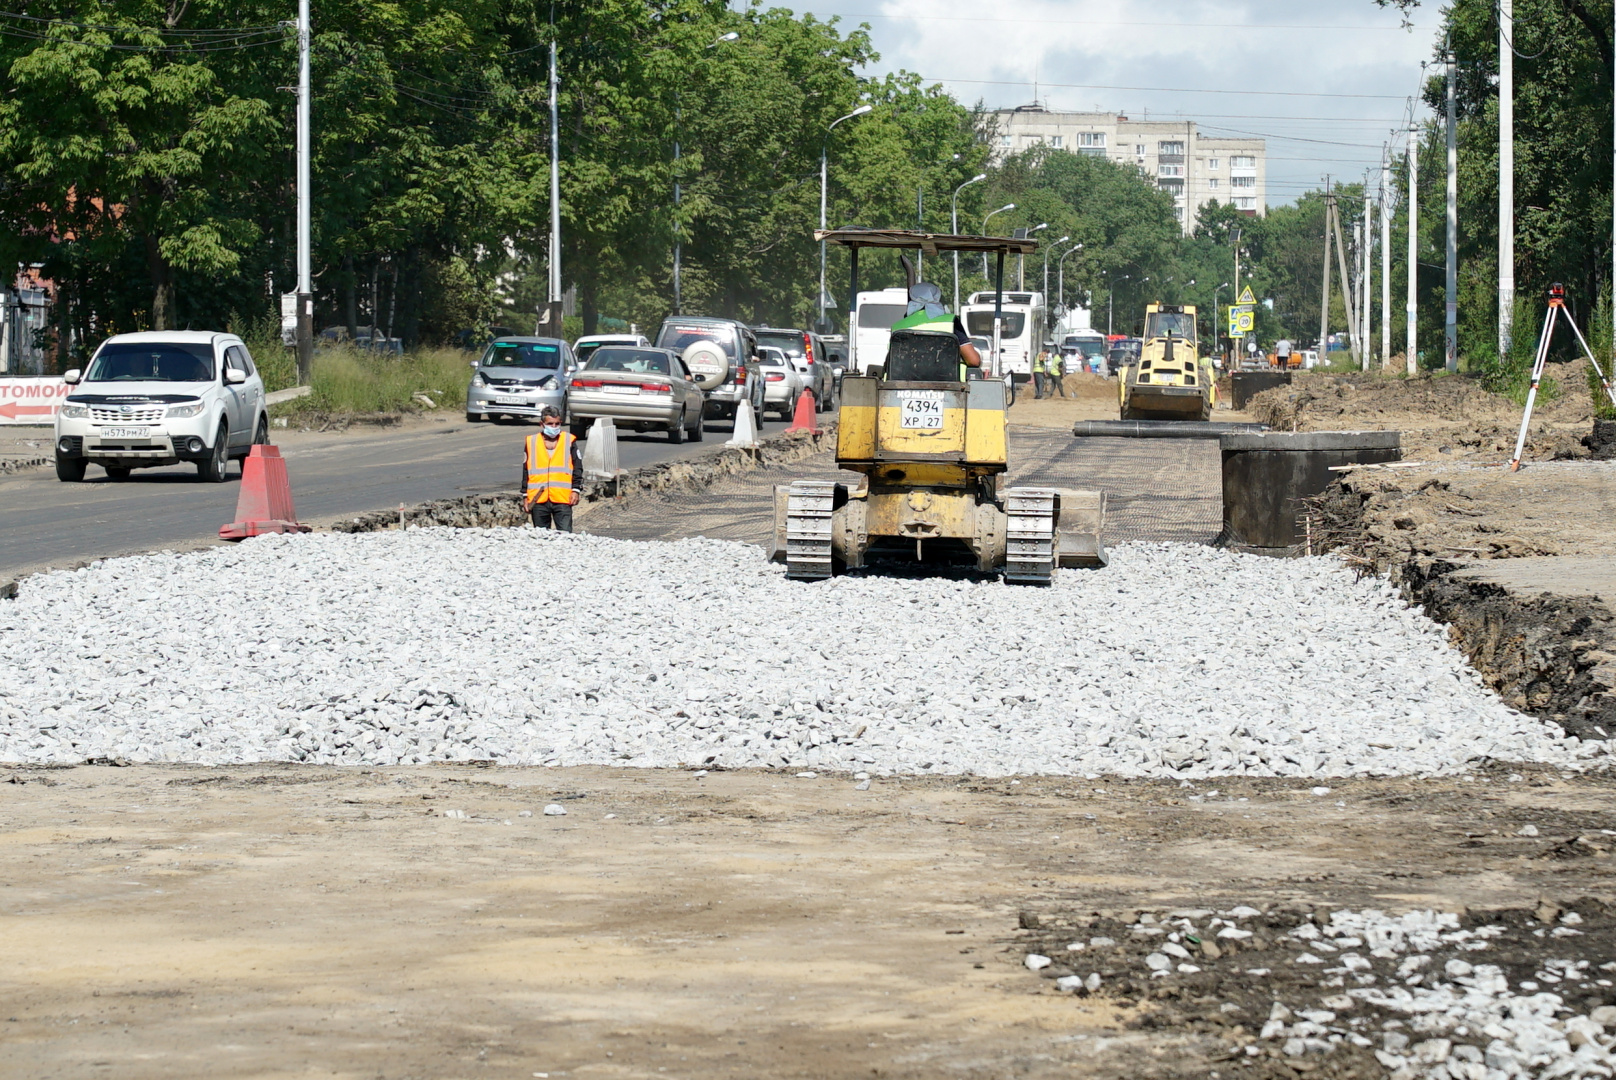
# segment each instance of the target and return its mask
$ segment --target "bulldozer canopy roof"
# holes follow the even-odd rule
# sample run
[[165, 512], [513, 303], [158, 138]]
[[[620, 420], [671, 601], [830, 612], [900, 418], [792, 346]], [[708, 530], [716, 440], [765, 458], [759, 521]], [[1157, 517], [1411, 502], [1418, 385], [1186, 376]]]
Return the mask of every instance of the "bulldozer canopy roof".
[[918, 249], [928, 255], [952, 251], [979, 252], [1004, 252], [1008, 254], [1035, 254], [1038, 249], [1038, 240], [1007, 237], [935, 234], [898, 230], [844, 228], [815, 231], [813, 239], [843, 246], [906, 249]]

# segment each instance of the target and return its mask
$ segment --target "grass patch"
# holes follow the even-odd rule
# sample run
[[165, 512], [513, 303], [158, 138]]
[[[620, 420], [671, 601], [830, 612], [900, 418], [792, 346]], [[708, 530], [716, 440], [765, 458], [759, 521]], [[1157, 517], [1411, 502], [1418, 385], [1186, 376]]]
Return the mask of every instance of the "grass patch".
[[454, 349], [426, 349], [400, 356], [377, 356], [343, 348], [318, 349], [313, 357], [311, 394], [276, 408], [278, 416], [307, 412], [363, 414], [423, 411], [429, 407], [414, 396], [423, 393], [439, 409], [464, 410], [470, 374], [470, 354]]

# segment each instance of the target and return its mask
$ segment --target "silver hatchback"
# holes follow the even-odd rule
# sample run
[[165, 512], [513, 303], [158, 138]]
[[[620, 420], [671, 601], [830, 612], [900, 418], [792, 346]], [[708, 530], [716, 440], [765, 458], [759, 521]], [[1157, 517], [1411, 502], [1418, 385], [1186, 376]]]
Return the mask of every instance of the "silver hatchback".
[[584, 436], [591, 420], [610, 417], [615, 425], [640, 431], [666, 430], [672, 443], [702, 440], [703, 392], [681, 357], [667, 349], [604, 345], [592, 355], [587, 366], [574, 373], [569, 384], [569, 414], [575, 435]]
[[467, 390], [466, 419], [470, 422], [507, 417], [515, 418], [538, 417], [546, 406], [554, 407], [566, 416], [567, 381], [576, 366], [572, 351], [566, 342], [557, 339], [534, 337], [504, 337], [491, 342], [480, 359], [472, 365], [477, 369]]

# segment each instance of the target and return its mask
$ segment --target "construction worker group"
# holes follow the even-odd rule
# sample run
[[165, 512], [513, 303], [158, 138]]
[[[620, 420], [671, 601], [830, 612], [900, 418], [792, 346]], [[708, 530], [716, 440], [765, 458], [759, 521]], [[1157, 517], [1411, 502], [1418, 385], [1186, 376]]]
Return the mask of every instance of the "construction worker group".
[[1054, 348], [1052, 343], [1046, 343], [1034, 361], [1035, 400], [1047, 397], [1053, 398], [1057, 393], [1064, 398], [1065, 394], [1063, 376], [1063, 359], [1058, 350]]

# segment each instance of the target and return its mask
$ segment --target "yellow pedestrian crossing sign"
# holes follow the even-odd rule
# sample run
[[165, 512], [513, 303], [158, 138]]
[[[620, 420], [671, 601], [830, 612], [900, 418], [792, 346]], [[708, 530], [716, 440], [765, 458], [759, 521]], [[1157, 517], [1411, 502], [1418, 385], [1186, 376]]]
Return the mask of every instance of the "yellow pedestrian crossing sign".
[[1253, 305], [1256, 303], [1254, 295], [1249, 285], [1241, 291], [1236, 303], [1240, 305]]

